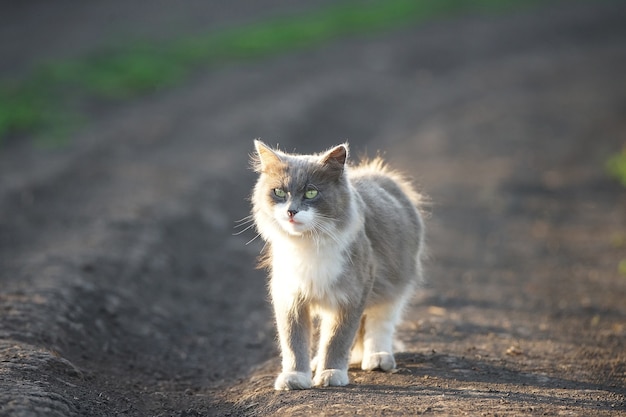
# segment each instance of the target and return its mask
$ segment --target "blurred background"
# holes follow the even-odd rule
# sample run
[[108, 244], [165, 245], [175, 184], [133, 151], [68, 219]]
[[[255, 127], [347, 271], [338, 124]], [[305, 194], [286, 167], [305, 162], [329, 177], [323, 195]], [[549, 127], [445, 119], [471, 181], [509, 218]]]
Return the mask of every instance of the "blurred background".
[[[400, 402], [408, 416], [436, 406], [447, 412], [481, 410], [477, 397], [491, 408], [502, 404], [494, 392], [505, 389], [515, 397], [512, 413], [534, 407], [551, 412], [606, 413], [623, 406], [626, 377], [626, 100], [626, 7], [619, 1], [442, 0], [438, 1], [194, 1], [32, 1], [0, 4], [0, 356], [0, 413], [10, 415], [41, 408], [41, 415], [205, 415], [211, 410], [269, 413], [278, 410], [270, 389], [277, 355], [264, 271], [255, 270], [255, 259], [263, 245], [245, 221], [254, 174], [247, 168], [255, 137], [289, 152], [314, 153], [348, 140], [354, 159], [380, 152], [392, 166], [408, 174], [427, 197], [428, 284], [418, 295], [398, 333], [404, 345], [399, 364], [405, 371], [395, 379], [355, 372], [350, 378], [360, 384], [422, 386]], [[334, 393], [345, 410], [383, 399], [375, 389], [363, 401]], [[317, 407], [323, 399], [294, 397], [281, 404]], [[458, 389], [475, 393], [437, 406], [436, 396], [454, 394]], [[490, 388], [478, 391], [476, 381]], [[448, 391], [435, 379], [446, 380]]]

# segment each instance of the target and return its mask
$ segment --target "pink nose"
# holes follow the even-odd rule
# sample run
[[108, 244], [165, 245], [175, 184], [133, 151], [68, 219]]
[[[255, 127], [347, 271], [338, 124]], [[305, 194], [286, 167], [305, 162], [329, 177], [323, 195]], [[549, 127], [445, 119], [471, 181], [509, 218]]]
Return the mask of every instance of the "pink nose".
[[292, 218], [299, 212], [296, 210], [289, 209], [290, 210], [287, 210], [288, 215], [291, 219]]

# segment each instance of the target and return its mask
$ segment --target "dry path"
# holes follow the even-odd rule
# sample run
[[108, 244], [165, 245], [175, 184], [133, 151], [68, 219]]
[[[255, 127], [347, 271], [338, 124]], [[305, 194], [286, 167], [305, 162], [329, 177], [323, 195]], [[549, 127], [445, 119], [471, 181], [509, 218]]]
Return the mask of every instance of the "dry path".
[[[616, 267], [626, 255], [626, 192], [604, 174], [604, 160], [626, 142], [626, 6], [610, 1], [553, 6], [516, 15], [458, 18], [375, 36], [343, 40], [315, 50], [293, 53], [261, 62], [219, 69], [197, 77], [190, 84], [105, 112], [64, 150], [42, 150], [15, 143], [0, 151], [0, 416], [372, 415], [626, 415], [626, 279]], [[385, 150], [388, 161], [412, 175], [430, 197], [428, 286], [417, 296], [398, 335], [402, 343], [398, 374], [351, 372], [351, 386], [277, 394], [270, 388], [278, 365], [263, 272], [253, 269], [260, 244], [244, 245], [254, 234], [232, 236], [234, 221], [248, 214], [246, 198], [254, 179], [246, 164], [255, 136], [305, 153], [348, 139], [355, 152]]]

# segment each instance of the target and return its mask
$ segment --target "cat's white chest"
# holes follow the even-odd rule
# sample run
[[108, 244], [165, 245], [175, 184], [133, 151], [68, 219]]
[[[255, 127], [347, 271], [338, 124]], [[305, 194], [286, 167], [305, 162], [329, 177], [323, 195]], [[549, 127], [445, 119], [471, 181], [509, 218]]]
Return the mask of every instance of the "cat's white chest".
[[345, 294], [337, 290], [335, 285], [342, 276], [347, 262], [345, 251], [340, 245], [322, 245], [318, 247], [305, 241], [295, 245], [292, 241], [286, 240], [273, 243], [272, 291], [273, 297], [290, 298], [297, 296], [318, 303], [336, 305], [344, 300]]

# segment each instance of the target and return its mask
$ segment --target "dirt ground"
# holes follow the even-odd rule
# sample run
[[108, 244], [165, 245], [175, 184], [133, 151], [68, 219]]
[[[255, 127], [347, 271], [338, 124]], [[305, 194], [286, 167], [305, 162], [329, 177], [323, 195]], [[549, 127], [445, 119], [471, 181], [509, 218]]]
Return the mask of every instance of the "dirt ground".
[[[626, 257], [626, 190], [605, 175], [604, 160], [626, 143], [626, 8], [621, 1], [565, 2], [513, 14], [450, 18], [388, 33], [344, 39], [319, 48], [211, 70], [176, 88], [102, 111], [63, 149], [40, 148], [27, 141], [9, 141], [0, 150], [0, 416], [47, 416], [484, 415], [626, 415], [626, 276], [619, 274], [618, 263]], [[261, 245], [251, 231], [234, 237], [233, 225], [250, 211], [247, 196], [255, 179], [246, 164], [255, 137], [291, 150], [311, 153], [348, 139], [355, 154], [383, 152], [391, 165], [410, 174], [429, 197], [427, 284], [416, 296], [399, 331], [398, 372], [391, 374], [353, 370], [349, 387], [274, 393], [272, 386], [279, 362], [264, 273], [253, 267]], [[96, 16], [133, 16], [122, 1], [93, 1], [39, 28], [39, 40], [54, 32], [49, 49], [30, 32], [28, 55], [6, 46], [2, 56], [12, 59], [7, 74], [29, 66], [36, 54], [81, 52], [80, 39], [64, 48], [63, 37], [74, 38], [76, 34], [55, 31], [55, 24], [71, 28], [71, 18], [80, 20], [85, 42], [98, 38], [81, 19]], [[3, 31], [17, 38], [34, 28], [49, 7], [45, 1], [5, 12]], [[276, 2], [266, 1], [267, 8], [212, 13], [216, 2], [197, 3], [192, 15], [211, 15], [215, 21], [246, 21], [258, 10], [277, 12]], [[158, 11], [147, 12], [141, 21], [148, 26], [188, 16], [170, 2], [160, 2]]]

